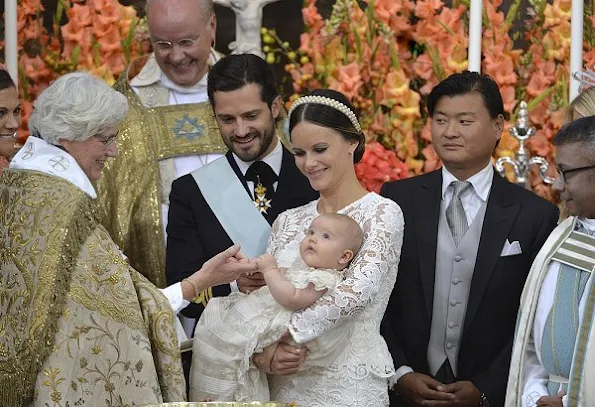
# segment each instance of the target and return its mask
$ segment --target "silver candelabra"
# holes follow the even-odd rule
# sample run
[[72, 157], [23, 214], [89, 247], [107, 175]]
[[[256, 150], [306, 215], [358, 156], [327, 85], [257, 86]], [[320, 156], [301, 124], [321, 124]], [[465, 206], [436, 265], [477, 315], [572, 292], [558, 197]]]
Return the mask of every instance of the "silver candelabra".
[[539, 165], [539, 175], [546, 184], [552, 184], [555, 179], [546, 175], [549, 165], [545, 158], [540, 156], [530, 157], [527, 149], [525, 145], [526, 141], [535, 134], [535, 128], [530, 126], [527, 102], [521, 101], [516, 125], [509, 130], [510, 134], [519, 141], [519, 147], [515, 154], [515, 158], [507, 157], [500, 157], [495, 164], [496, 169], [503, 177], [505, 174], [505, 165], [511, 166], [515, 175], [515, 183], [525, 187], [531, 167], [534, 165]]

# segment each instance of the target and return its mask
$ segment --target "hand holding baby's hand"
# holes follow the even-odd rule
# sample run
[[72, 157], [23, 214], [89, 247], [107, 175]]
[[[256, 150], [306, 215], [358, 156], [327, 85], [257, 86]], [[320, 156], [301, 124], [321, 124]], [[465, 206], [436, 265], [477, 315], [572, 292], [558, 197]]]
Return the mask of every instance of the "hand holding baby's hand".
[[278, 267], [277, 262], [273, 256], [269, 254], [265, 254], [256, 258], [256, 262], [258, 263], [259, 269], [260, 272], [264, 273], [271, 270], [279, 268]]

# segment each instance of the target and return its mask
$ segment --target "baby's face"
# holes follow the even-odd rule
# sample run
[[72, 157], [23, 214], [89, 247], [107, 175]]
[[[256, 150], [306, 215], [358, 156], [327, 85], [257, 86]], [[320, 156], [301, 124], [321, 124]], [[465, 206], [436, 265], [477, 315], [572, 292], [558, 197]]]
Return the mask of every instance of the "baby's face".
[[349, 248], [345, 236], [340, 235], [342, 228], [337, 220], [322, 217], [314, 219], [300, 245], [300, 253], [303, 260], [309, 267], [342, 270], [347, 264], [339, 262]]

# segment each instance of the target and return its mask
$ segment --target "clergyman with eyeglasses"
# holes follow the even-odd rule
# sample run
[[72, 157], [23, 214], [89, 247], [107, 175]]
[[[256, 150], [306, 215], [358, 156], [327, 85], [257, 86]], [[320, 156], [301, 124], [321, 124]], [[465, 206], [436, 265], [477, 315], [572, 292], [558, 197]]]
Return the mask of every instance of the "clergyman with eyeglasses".
[[171, 185], [173, 181], [219, 158], [227, 149], [222, 141], [208, 101], [206, 88], [208, 69], [221, 57], [212, 49], [215, 39], [216, 22], [212, 0], [147, 0], [146, 13], [153, 52], [131, 63], [114, 87], [128, 98], [130, 110], [122, 125], [117, 144], [121, 153], [119, 159], [108, 163], [97, 187], [102, 209], [101, 216], [103, 224], [128, 257], [133, 266], [159, 287], [165, 287], [165, 243]]
[[569, 216], [551, 234], [534, 261], [523, 292], [513, 351], [506, 401], [506, 407], [551, 406], [574, 406], [585, 407], [595, 405], [595, 319], [595, 295], [592, 274], [595, 269], [595, 116], [581, 118], [567, 124], [559, 131], [554, 140], [556, 151], [555, 161], [558, 174], [553, 186], [566, 206]]

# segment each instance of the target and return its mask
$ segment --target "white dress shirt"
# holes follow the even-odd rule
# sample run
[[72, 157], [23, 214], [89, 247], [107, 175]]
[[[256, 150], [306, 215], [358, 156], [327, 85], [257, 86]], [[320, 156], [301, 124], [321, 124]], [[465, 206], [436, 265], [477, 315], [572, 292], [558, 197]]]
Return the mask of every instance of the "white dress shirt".
[[[542, 336], [546, 321], [554, 302], [560, 265], [558, 261], [551, 261], [548, 267], [547, 273], [542, 283], [535, 315], [533, 329], [526, 348], [525, 381], [522, 399], [522, 407], [535, 407], [537, 401], [540, 397], [549, 395], [547, 388], [547, 384], [549, 376], [547, 371], [543, 366], [541, 362], [541, 356]], [[595, 236], [595, 219], [582, 219], [580, 218], [576, 221], [587, 230], [589, 235]], [[588, 297], [588, 295], [583, 295], [579, 303], [579, 321], [582, 321]], [[588, 293], [590, 291], [593, 279], [589, 276], [584, 293]], [[563, 405], [567, 406], [567, 395], [563, 399]]]
[[[491, 189], [494, 173], [493, 167], [490, 161], [486, 167], [466, 180], [458, 180], [444, 165], [442, 168], [442, 198], [444, 207], [448, 207], [453, 196], [454, 192], [454, 187], [450, 185], [453, 181], [466, 181], [470, 182], [473, 188], [473, 193], [467, 193], [462, 196], [461, 200], [467, 219], [469, 225], [471, 225], [483, 203], [487, 201]], [[390, 387], [392, 388], [401, 377], [406, 374], [414, 371], [410, 366], [404, 365], [397, 368], [395, 373], [390, 379]]]
[[[273, 140], [277, 142], [276, 146], [271, 153], [264, 157], [261, 161], [265, 162], [270, 166], [278, 177], [280, 173], [283, 155], [283, 151], [281, 142], [277, 139]], [[233, 152], [233, 157], [237, 164], [239, 169], [244, 177], [247, 171], [254, 161], [247, 162], [242, 160]], [[252, 199], [254, 199], [254, 181], [247, 181], [247, 185], [251, 195]], [[272, 185], [275, 190], [277, 189], [278, 182], [276, 182]]]

